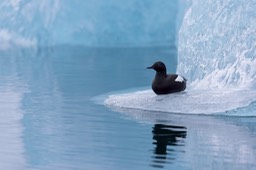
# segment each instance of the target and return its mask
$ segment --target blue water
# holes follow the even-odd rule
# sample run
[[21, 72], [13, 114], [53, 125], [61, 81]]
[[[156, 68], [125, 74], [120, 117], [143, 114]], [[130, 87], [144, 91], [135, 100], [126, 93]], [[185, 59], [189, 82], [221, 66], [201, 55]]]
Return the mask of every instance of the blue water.
[[[150, 1], [144, 2], [130, 1], [125, 4], [111, 0], [107, 4], [102, 1], [75, 1], [71, 3], [56, 0], [49, 2], [45, 0], [36, 2], [28, 0], [20, 1], [3, 0], [0, 4], [0, 128], [0, 168], [8, 170], [46, 170], [61, 169], [65, 170], [104, 169], [183, 169], [256, 169], [256, 156], [255, 67], [255, 51], [253, 34], [256, 30], [254, 24], [255, 2], [214, 1], [216, 5], [211, 0], [169, 1], [158, 2]], [[188, 77], [188, 89], [184, 93], [162, 96], [157, 96], [149, 89], [154, 73], [145, 68], [157, 60], [162, 60], [167, 64], [168, 72], [178, 72]]]
[[[1, 149], [5, 156], [0, 157], [1, 166], [7, 169], [129, 169], [153, 169], [157, 168], [194, 169], [255, 169], [256, 150], [255, 145], [256, 140], [255, 117], [231, 117], [175, 114], [135, 110], [129, 110], [113, 111], [103, 105], [99, 105], [93, 100], [97, 96], [119, 90], [130, 89], [148, 88], [152, 78], [152, 73], [145, 69], [148, 63], [152, 63], [156, 58], [147, 55], [169, 56], [162, 60], [168, 60], [174, 51], [170, 47], [146, 48], [109, 48], [105, 48], [58, 47], [50, 49], [45, 49], [43, 53], [30, 52], [1, 54], [0, 62], [2, 66], [1, 73], [1, 84], [0, 88], [1, 94]], [[106, 56], [110, 56], [116, 59], [110, 62]]]

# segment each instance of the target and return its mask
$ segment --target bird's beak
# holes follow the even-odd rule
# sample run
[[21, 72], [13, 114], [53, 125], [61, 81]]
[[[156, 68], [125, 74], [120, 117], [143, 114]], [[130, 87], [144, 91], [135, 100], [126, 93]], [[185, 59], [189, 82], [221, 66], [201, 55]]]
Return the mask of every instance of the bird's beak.
[[153, 66], [149, 66], [149, 67], [146, 68], [148, 69], [153, 69]]

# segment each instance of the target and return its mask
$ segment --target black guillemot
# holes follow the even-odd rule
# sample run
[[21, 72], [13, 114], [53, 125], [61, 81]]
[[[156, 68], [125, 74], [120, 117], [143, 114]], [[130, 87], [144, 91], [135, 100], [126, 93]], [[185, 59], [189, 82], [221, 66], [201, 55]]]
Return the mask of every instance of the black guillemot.
[[156, 73], [155, 77], [152, 83], [152, 89], [155, 93], [159, 95], [163, 94], [167, 94], [172, 93], [183, 91], [186, 89], [186, 81], [187, 81], [183, 76], [176, 74], [167, 74], [166, 71], [166, 67], [164, 63], [160, 61], [156, 62], [151, 66], [146, 68], [149, 69], [153, 69], [157, 72]]

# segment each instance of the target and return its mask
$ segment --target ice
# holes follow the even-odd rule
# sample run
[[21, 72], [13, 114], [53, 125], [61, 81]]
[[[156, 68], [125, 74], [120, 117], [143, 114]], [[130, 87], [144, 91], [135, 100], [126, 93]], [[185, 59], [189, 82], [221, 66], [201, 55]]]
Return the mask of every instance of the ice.
[[213, 88], [221, 88], [226, 87], [230, 88], [251, 89], [256, 89], [256, 51], [255, 36], [256, 32], [255, 21], [256, 11], [254, 10], [256, 7], [256, 1], [248, 1], [244, 0], [238, 1], [228, 0], [224, 1], [220, 0], [192, 0], [191, 5], [184, 18], [179, 34], [179, 43], [178, 47], [179, 59], [178, 72], [186, 77], [190, 81], [190, 85], [194, 88], [202, 89]]
[[[6, 30], [11, 33], [28, 40], [33, 39], [38, 47], [43, 46], [50, 46], [62, 44], [92, 46], [135, 46], [167, 44], [173, 43], [177, 38], [177, 32], [180, 26], [184, 13], [184, 7], [178, 14], [177, 11], [178, 6], [182, 6], [183, 1], [175, 0], [172, 1], [164, 0], [160, 3], [157, 1], [137, 1], [135, 0], [125, 1], [108, 0], [110, 1], [100, 0], [84, 0], [66, 1], [54, 0], [50, 1], [46, 0], [35, 1], [29, 0], [2, 0], [0, 3], [0, 30]], [[176, 29], [176, 19], [180, 20], [179, 21]], [[14, 46], [4, 45], [9, 49]], [[2, 40], [1, 44], [10, 42]], [[0, 39], [1, 42], [1, 34]]]
[[[157, 95], [152, 92], [152, 90], [144, 90], [128, 93], [109, 95], [104, 102], [107, 106], [114, 108], [134, 109], [150, 111], [165, 112], [171, 113], [194, 114], [218, 114], [243, 115], [244, 110], [243, 109], [251, 104], [256, 98], [256, 91], [248, 90], [225, 89], [215, 90], [200, 90], [188, 89], [187, 91], [165, 95]], [[245, 116], [249, 116], [250, 114], [248, 111]], [[254, 115], [253, 111], [251, 114]]]

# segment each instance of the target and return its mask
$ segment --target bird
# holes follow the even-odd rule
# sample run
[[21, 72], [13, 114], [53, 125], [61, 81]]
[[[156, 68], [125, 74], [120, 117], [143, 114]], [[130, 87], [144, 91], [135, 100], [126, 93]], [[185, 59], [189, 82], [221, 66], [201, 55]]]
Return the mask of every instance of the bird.
[[151, 66], [146, 68], [148, 69], [152, 69], [156, 71], [155, 77], [152, 82], [152, 90], [158, 95], [160, 95], [172, 93], [184, 91], [186, 89], [186, 85], [187, 79], [180, 75], [176, 74], [167, 74], [167, 70], [165, 64], [161, 61], [157, 61]]

